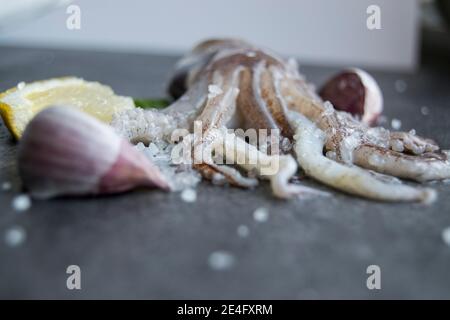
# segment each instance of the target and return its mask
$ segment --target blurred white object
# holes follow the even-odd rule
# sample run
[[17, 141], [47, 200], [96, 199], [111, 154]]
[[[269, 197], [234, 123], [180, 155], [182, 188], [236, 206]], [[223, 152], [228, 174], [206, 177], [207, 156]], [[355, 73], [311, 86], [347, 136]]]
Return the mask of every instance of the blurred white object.
[[70, 3], [73, 0], [1, 0], [0, 7], [0, 29], [23, 22], [41, 15], [45, 13], [58, 6]]
[[[247, 0], [212, 1], [208, 0], [172, 0], [158, 1], [136, 0], [119, 1], [103, 0], [77, 0], [72, 3], [80, 8], [81, 16], [81, 28], [77, 30], [69, 30], [66, 26], [66, 21], [70, 15], [66, 11], [67, 7], [58, 9], [38, 20], [24, 25], [19, 29], [0, 35], [0, 43], [26, 45], [115, 50], [169, 53], [183, 53], [199, 41], [211, 37], [239, 37], [284, 54], [297, 56], [301, 63], [354, 66], [365, 66], [400, 69], [411, 69], [416, 65], [418, 41], [419, 3], [415, 0]], [[367, 8], [373, 4], [380, 8], [381, 30], [371, 30], [367, 29]]]

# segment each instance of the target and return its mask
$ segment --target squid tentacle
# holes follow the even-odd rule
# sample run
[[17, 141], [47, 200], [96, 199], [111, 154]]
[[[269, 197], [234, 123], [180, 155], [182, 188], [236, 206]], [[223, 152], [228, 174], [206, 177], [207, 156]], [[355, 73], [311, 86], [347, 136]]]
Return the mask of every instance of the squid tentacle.
[[389, 145], [391, 149], [398, 152], [402, 152], [406, 151], [415, 155], [419, 155], [428, 152], [435, 152], [439, 150], [439, 146], [435, 142], [430, 139], [426, 139], [418, 136], [411, 132], [391, 132], [390, 134]]
[[323, 155], [323, 148], [325, 140], [324, 132], [319, 129], [309, 120], [301, 114], [293, 115], [293, 123], [297, 130], [295, 138], [296, 142], [294, 146], [298, 161], [301, 167], [305, 170], [306, 174], [320, 181], [325, 184], [345, 192], [377, 200], [392, 201], [418, 201], [426, 203], [430, 203], [434, 201], [437, 195], [434, 190], [427, 188], [416, 188], [401, 184], [383, 181], [372, 175], [367, 171], [355, 166], [348, 166], [329, 159]]
[[[361, 133], [361, 143], [356, 144], [351, 152], [351, 155], [349, 163], [353, 163], [364, 168], [376, 171], [380, 173], [392, 175], [401, 178], [405, 178], [420, 181], [437, 180], [450, 178], [450, 163], [445, 155], [440, 156], [435, 152], [440, 148], [432, 140], [421, 138], [411, 133], [399, 132], [392, 132], [387, 135], [384, 142], [386, 147], [365, 143], [365, 139], [370, 141], [367, 135], [368, 130], [363, 130], [358, 127], [359, 123], [351, 121], [351, 123], [345, 123], [342, 125], [355, 126], [355, 134]], [[338, 113], [333, 110], [327, 110], [320, 101], [316, 101], [304, 97], [298, 88], [285, 86], [283, 96], [290, 95], [294, 97], [292, 104], [287, 102], [290, 110], [296, 111], [302, 114], [311, 121], [315, 121], [315, 124], [322, 130], [327, 132], [326, 142], [331, 144], [338, 153], [342, 153], [342, 139], [339, 124], [333, 120], [333, 116]], [[407, 154], [390, 150], [394, 141], [400, 142], [403, 151], [413, 153]], [[330, 148], [330, 144], [326, 145]]]
[[298, 168], [297, 163], [291, 155], [268, 155], [262, 152], [256, 147], [247, 143], [236, 135], [231, 133], [224, 133], [220, 136], [224, 139], [216, 141], [224, 147], [218, 149], [222, 156], [228, 160], [234, 161], [240, 159], [236, 164], [248, 171], [255, 171], [261, 177], [269, 180], [273, 191], [274, 195], [280, 198], [290, 198], [294, 196], [313, 195], [319, 195], [326, 196], [330, 194], [306, 186], [293, 184], [289, 182], [292, 176], [297, 172]]
[[379, 147], [370, 145], [361, 145], [354, 150], [354, 163], [362, 167], [386, 174], [393, 175], [402, 178], [414, 180], [421, 182], [426, 181], [444, 179], [450, 178], [450, 163], [443, 154], [444, 159], [439, 159], [433, 154], [425, 154], [418, 156], [408, 155], [387, 149], [383, 149]]

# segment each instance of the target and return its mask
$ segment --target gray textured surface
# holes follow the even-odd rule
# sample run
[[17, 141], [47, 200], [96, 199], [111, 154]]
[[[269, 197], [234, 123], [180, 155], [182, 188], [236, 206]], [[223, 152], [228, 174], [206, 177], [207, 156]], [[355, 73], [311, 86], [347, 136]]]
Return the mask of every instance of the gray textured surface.
[[[450, 224], [450, 185], [436, 184], [440, 198], [434, 205], [427, 207], [417, 204], [383, 204], [351, 197], [338, 193], [331, 199], [314, 199], [306, 201], [280, 201], [273, 198], [266, 184], [253, 191], [247, 191], [200, 185], [197, 203], [187, 204], [179, 200], [179, 194], [167, 194], [157, 191], [138, 191], [118, 196], [84, 199], [65, 199], [33, 203], [31, 210], [20, 214], [11, 209], [10, 203], [20, 186], [15, 169], [16, 146], [10, 139], [5, 127], [0, 124], [0, 182], [12, 181], [15, 191], [0, 193], [0, 298], [450, 298], [450, 248], [442, 242], [441, 231]], [[0, 48], [0, 91], [21, 82], [66, 75], [75, 75], [109, 84], [119, 93], [139, 97], [163, 95], [164, 80], [175, 59], [158, 56]], [[404, 129], [416, 128], [419, 133], [434, 138], [444, 146], [450, 147], [450, 106], [449, 77], [447, 71], [427, 68], [414, 75], [374, 73], [384, 92], [388, 117], [402, 119]], [[235, 255], [236, 263], [232, 269], [220, 272], [211, 269], [207, 262], [209, 254], [216, 250], [227, 250]], [[27, 231], [27, 240], [18, 248], [7, 247], [3, 240], [5, 231], [13, 225], [21, 225]], [[82, 291], [67, 291], [65, 268], [71, 264], [80, 265], [82, 272]], [[366, 267], [371, 264], [380, 265], [382, 272], [382, 289], [376, 292], [366, 289]], [[312, 82], [321, 83], [332, 70], [307, 66], [303, 70]], [[270, 219], [265, 223], [257, 223], [252, 216], [252, 211], [261, 205], [270, 209]], [[235, 232], [240, 223], [250, 227], [250, 236], [245, 239], [239, 238]], [[394, 90], [395, 79], [404, 79], [409, 86], [402, 95]], [[420, 112], [421, 105], [427, 105], [432, 113], [425, 117]]]

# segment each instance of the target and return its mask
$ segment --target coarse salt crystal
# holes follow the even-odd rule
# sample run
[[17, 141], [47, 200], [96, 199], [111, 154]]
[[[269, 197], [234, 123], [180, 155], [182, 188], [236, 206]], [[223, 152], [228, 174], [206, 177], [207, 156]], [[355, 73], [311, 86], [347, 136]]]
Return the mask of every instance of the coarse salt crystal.
[[15, 196], [12, 202], [12, 206], [14, 210], [21, 212], [28, 210], [31, 206], [31, 200], [29, 196], [25, 194]]
[[149, 159], [158, 167], [169, 182], [173, 190], [178, 192], [189, 188], [193, 189], [201, 180], [201, 175], [195, 170], [193, 170], [191, 164], [182, 164], [178, 165], [174, 164], [174, 150], [175, 144], [171, 144], [161, 140], [155, 140], [146, 147], [143, 143], [139, 143], [135, 146], [143, 155]]
[[158, 154], [160, 150], [156, 144], [152, 143], [151, 142], [148, 148], [149, 152], [153, 155], [157, 155]]
[[138, 151], [143, 151], [147, 148], [146, 147], [143, 142], [140, 142], [136, 144], [135, 147]]
[[402, 123], [399, 119], [395, 119], [395, 118], [391, 120], [391, 127], [395, 130], [399, 130], [401, 128], [402, 124]]
[[450, 227], [445, 228], [442, 232], [442, 238], [446, 245], [450, 246]]
[[379, 165], [384, 163], [385, 162], [383, 158], [376, 154], [372, 154], [374, 155], [369, 156], [368, 161], [372, 166], [379, 166]]
[[285, 97], [286, 102], [291, 103], [295, 102], [294, 101], [294, 98], [290, 95], [286, 96]]
[[420, 110], [422, 114], [422, 115], [426, 116], [430, 114], [430, 111], [428, 107], [426, 106], [422, 106]]
[[181, 197], [183, 201], [190, 203], [192, 203], [196, 201], [197, 195], [196, 190], [188, 188], [189, 189], [184, 189], [181, 193]]
[[26, 85], [25, 82], [21, 82], [17, 84], [17, 88], [18, 90], [22, 90], [25, 86]]
[[217, 185], [223, 185], [227, 182], [225, 176], [222, 174], [218, 173], [214, 173], [212, 177], [212, 184]]
[[335, 110], [334, 111], [334, 107], [330, 101], [325, 101], [323, 105], [324, 109], [323, 115], [324, 117], [329, 116], [333, 114]]
[[24, 229], [23, 228], [19, 226], [14, 226], [16, 227], [12, 227], [6, 231], [4, 238], [7, 245], [11, 247], [15, 247], [18, 246], [24, 242], [26, 237], [26, 233]]
[[387, 123], [388, 120], [387, 119], [385, 116], [381, 115], [382, 116], [379, 116], [377, 123], [380, 125], [386, 123]]
[[393, 151], [399, 152], [403, 152], [404, 150], [404, 146], [402, 142], [398, 140], [393, 140], [389, 143], [391, 143], [391, 147]]
[[260, 222], [265, 222], [268, 220], [269, 216], [269, 212], [267, 208], [262, 207], [257, 209], [253, 212], [253, 217], [255, 221]]
[[402, 93], [406, 91], [407, 89], [407, 83], [403, 80], [396, 80], [395, 83], [395, 88], [397, 92]]
[[235, 263], [235, 258], [231, 253], [224, 251], [215, 251], [209, 255], [208, 262], [209, 265], [213, 270], [222, 271], [230, 269]]
[[239, 237], [244, 238], [248, 237], [249, 233], [249, 228], [245, 225], [239, 225], [237, 229], [237, 233]]
[[208, 96], [209, 98], [213, 98], [223, 93], [222, 89], [219, 86], [215, 85], [209, 85], [208, 88], [209, 93]]
[[336, 160], [337, 159], [337, 155], [336, 152], [332, 151], [327, 151], [325, 156], [330, 159], [332, 160]]
[[2, 185], [2, 189], [3, 191], [7, 191], [11, 190], [12, 186], [13, 185], [9, 182], [3, 182]]

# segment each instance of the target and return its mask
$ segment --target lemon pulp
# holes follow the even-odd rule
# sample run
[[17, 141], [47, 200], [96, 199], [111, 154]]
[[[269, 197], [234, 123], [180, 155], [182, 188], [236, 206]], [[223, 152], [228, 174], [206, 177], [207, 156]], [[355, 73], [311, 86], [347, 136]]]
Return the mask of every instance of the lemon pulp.
[[91, 115], [104, 122], [109, 123], [115, 113], [123, 110], [135, 108], [133, 100], [129, 97], [115, 95], [111, 88], [97, 82], [88, 82], [82, 79], [76, 78], [61, 78], [59, 79], [52, 79], [21, 85], [16, 88], [11, 89], [0, 95], [0, 110], [5, 123], [15, 137], [19, 139], [27, 124], [38, 112], [47, 107], [55, 105], [59, 105], [76, 108]]

